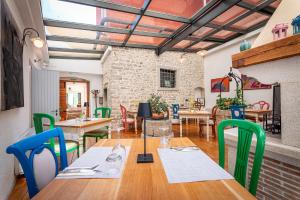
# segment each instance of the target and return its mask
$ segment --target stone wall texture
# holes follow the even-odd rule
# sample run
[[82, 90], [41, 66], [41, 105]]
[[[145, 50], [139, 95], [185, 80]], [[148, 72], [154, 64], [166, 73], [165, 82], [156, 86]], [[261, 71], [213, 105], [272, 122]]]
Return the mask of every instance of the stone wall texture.
[[[203, 61], [200, 55], [193, 53], [184, 54], [181, 52], [166, 52], [159, 56], [157, 56], [153, 50], [128, 48], [121, 48], [115, 47], [107, 58], [103, 64], [103, 84], [104, 88], [107, 88], [107, 106], [112, 107], [112, 116], [120, 115], [119, 106], [121, 104], [128, 108], [136, 102], [146, 101], [152, 93], [160, 94], [169, 104], [174, 103], [184, 103], [184, 100], [195, 96], [195, 89], [201, 87], [203, 88], [204, 82]], [[172, 90], [161, 89], [159, 83], [159, 74], [160, 68], [176, 70], [177, 79], [176, 80], [176, 89]]]

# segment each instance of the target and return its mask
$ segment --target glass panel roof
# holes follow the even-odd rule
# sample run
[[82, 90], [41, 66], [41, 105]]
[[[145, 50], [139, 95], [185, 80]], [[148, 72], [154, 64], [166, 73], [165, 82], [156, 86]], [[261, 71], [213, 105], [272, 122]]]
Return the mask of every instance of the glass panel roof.
[[263, 15], [259, 13], [254, 13], [249, 16], [243, 19], [232, 25], [233, 28], [243, 29], [244, 30], [249, 28], [263, 21], [268, 19], [269, 17], [265, 15]]
[[[204, 49], [212, 45], [217, 46], [218, 43], [208, 42], [202, 41], [202, 38], [212, 38], [224, 40], [233, 38], [240, 35], [238, 29], [247, 31], [251, 27], [267, 20], [270, 16], [264, 15], [258, 10], [253, 10], [251, 15], [230, 26], [238, 30], [227, 31], [224, 25], [251, 10], [241, 7], [237, 4], [230, 7], [220, 6], [219, 1], [205, 0], [152, 0], [143, 16], [135, 14], [140, 12], [146, 0], [102, 0], [84, 1], [84, 3], [71, 3], [66, 1], [52, 0], [41, 0], [43, 18], [51, 21], [46, 21], [48, 26], [45, 27], [46, 36], [58, 36], [62, 40], [67, 37], [97, 40], [104, 41], [113, 45], [121, 46], [129, 44], [138, 44], [142, 48], [148, 48], [148, 45], [157, 47], [158, 52], [164, 48], [167, 50], [174, 48], [185, 50], [193, 41], [199, 42], [188, 49], [193, 50]], [[49, 47], [93, 50], [94, 49], [101, 50], [105, 49], [105, 45], [95, 44], [77, 43], [75, 39], [75, 42], [53, 41], [47, 41]], [[190, 28], [193, 16], [201, 10], [209, 2], [214, 6], [207, 11], [206, 15], [210, 16], [207, 27], [198, 27], [199, 29], [192, 33]], [[267, 12], [273, 12], [272, 6], [275, 9], [281, 1], [278, 0], [268, 5], [260, 4], [266, 0], [241, 0], [257, 9], [269, 8]], [[63, 23], [66, 22], [80, 23], [94, 26], [85, 26], [85, 29], [90, 29], [95, 30], [96, 26], [108, 27], [100, 32], [96, 31], [82, 30], [80, 26], [76, 26], [71, 23]], [[209, 15], [217, 9], [224, 12], [216, 17]], [[106, 9], [108, 4], [103, 4], [104, 2], [114, 4], [114, 8], [120, 11]], [[215, 30], [214, 25], [219, 31], [213, 35], [207, 35]], [[137, 25], [133, 27], [135, 21], [140, 21]], [[86, 53], [83, 55], [87, 56], [93, 53]], [[51, 52], [51, 55], [56, 54], [59, 52]], [[73, 53], [66, 53], [68, 57]], [[127, 43], [124, 40], [129, 36]], [[166, 43], [171, 40], [175, 40], [174, 42]], [[197, 26], [198, 22], [192, 25]], [[92, 4], [98, 4], [96, 7]], [[68, 28], [63, 27], [68, 26]], [[179, 28], [184, 27], [184, 29]]]
[[158, 32], [162, 33], [169, 34], [173, 32], [183, 25], [183, 23], [167, 20], [161, 19], [145, 16], [143, 16], [140, 21], [139, 24], [136, 29], [137, 30], [151, 32]]
[[204, 0], [152, 0], [148, 8], [148, 10], [164, 13], [187, 18], [190, 18], [199, 10], [205, 5]]
[[233, 7], [222, 14], [220, 15], [211, 22], [215, 24], [221, 25], [228, 22], [241, 15], [245, 13], [246, 11], [247, 13], [247, 10], [238, 6], [233, 6]]
[[187, 40], [182, 40], [182, 41], [178, 43], [173, 47], [178, 48], [184, 48], [191, 44], [193, 41]]
[[200, 42], [196, 44], [189, 48], [194, 49], [204, 49], [216, 43], [210, 42]]
[[48, 47], [66, 48], [75, 49], [81, 49], [92, 50], [94, 46], [93, 44], [79, 43], [70, 42], [58, 41], [54, 41], [48, 40], [47, 43], [48, 43]]
[[235, 35], [233, 34], [237, 34], [236, 33], [229, 31], [223, 30], [218, 32], [215, 34], [211, 36], [214, 38], [223, 39], [227, 39], [229, 37]]
[[157, 46], [162, 42], [164, 41], [164, 38], [152, 37], [140, 36], [136, 35], [132, 35], [129, 40], [128, 43], [133, 44], [140, 44], [153, 45]]

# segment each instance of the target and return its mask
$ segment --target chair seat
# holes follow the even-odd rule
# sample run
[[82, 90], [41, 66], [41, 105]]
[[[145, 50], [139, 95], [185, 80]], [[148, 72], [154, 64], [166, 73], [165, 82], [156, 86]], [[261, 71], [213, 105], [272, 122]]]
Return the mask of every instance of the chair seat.
[[108, 131], [104, 132], [91, 132], [85, 133], [83, 137], [93, 137], [102, 138], [100, 139], [108, 138]]
[[[127, 123], [134, 123], [135, 120], [132, 118], [127, 118]], [[124, 120], [123, 122], [125, 122]]]
[[[78, 142], [70, 140], [65, 140], [66, 150], [68, 152], [70, 152], [76, 150], [79, 144]], [[55, 143], [55, 153], [58, 154], [59, 154], [60, 150], [60, 148], [59, 143]]]

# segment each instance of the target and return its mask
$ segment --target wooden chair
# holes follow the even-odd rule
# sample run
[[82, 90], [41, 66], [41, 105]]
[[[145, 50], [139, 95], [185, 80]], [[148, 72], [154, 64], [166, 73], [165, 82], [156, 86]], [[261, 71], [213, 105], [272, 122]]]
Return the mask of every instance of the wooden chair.
[[[216, 137], [216, 115], [218, 108], [218, 107], [216, 104], [212, 109], [212, 113], [210, 117], [209, 124], [209, 126], [213, 127], [212, 128], [212, 133], [213, 137]], [[200, 125], [200, 131], [202, 134], [203, 126], [206, 126], [206, 121], [201, 121], [199, 125]]]
[[270, 106], [270, 104], [268, 102], [264, 101], [259, 101], [253, 104], [252, 105], [253, 108], [255, 108], [258, 104], [259, 108], [259, 109], [264, 110], [269, 110]]
[[127, 111], [127, 110], [124, 106], [120, 104], [120, 108], [122, 121], [123, 126], [125, 130], [129, 130], [128, 129], [130, 125], [132, 126], [135, 126], [135, 122], [134, 118], [129, 118]]

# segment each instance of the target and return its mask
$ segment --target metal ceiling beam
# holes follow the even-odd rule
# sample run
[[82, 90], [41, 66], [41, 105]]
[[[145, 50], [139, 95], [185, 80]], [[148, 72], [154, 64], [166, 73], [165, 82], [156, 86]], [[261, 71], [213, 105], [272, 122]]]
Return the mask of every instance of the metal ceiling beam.
[[[128, 34], [130, 33], [130, 29], [113, 28], [97, 25], [92, 25], [80, 23], [71, 22], [56, 20], [48, 19], [44, 19], [44, 25], [47, 26], [63, 28], [68, 28], [73, 29], [84, 30], [100, 32], [116, 33], [121, 34]], [[154, 37], [168, 38], [171, 35], [167, 34], [151, 32], [139, 31], [133, 31], [135, 32], [131, 34], [138, 35]]]
[[53, 35], [55, 36], [46, 36], [47, 41], [48, 40], [57, 41], [71, 42], [78, 43], [95, 44], [107, 45], [116, 46], [121, 46], [122, 44], [123, 43], [115, 42], [111, 42], [105, 41], [94, 39], [81, 38], [75, 37], [63, 36], [59, 36]]
[[94, 50], [82, 49], [78, 49], [62, 48], [50, 47], [49, 46], [48, 51], [64, 52], [80, 53], [84, 53], [97, 54], [103, 54], [104, 52], [104, 50]]
[[[244, 30], [234, 28], [230, 27], [225, 27], [224, 30], [238, 33], [243, 33], [243, 34], [247, 32]], [[210, 23], [205, 26], [211, 28], [216, 29], [220, 27], [220, 25], [212, 24], [214, 23]]]
[[227, 0], [219, 1], [215, 0], [210, 2], [193, 17], [193, 22], [182, 31], [175, 36], [169, 39], [165, 40], [165, 41], [156, 51], [157, 55], [159, 55], [172, 47], [180, 41], [186, 38], [195, 31], [211, 22], [214, 19], [229, 9], [236, 4], [242, 0]]
[[143, 6], [142, 6], [140, 15], [137, 15], [134, 21], [131, 25], [130, 27], [130, 31], [126, 38], [125, 39], [123, 43], [123, 46], [126, 46], [127, 43], [132, 34], [135, 30], [137, 26], [144, 14], [151, 2], [151, 0], [144, 0]]
[[[133, 14], [140, 15], [141, 13], [141, 9], [136, 8], [108, 2], [99, 0], [59, 0], [62, 1], [74, 3], [90, 6], [107, 9]], [[186, 18], [176, 16], [162, 13], [157, 12], [153, 11], [147, 11], [143, 14], [146, 16], [163, 19], [179, 22], [184, 23], [190, 23], [190, 20]]]
[[[227, 28], [231, 26], [237, 22], [254, 13], [264, 8], [272, 3], [277, 0], [268, 0], [263, 3], [259, 5], [254, 8], [253, 8], [247, 12], [241, 15], [233, 20], [222, 26], [220, 26], [216, 29], [208, 34], [187, 46], [186, 49], [191, 47], [199, 42], [203, 41], [212, 36], [218, 32], [222, 30], [224, 30], [224, 28]], [[249, 29], [245, 31], [247, 32], [246, 33], [250, 32], [257, 29]], [[241, 35], [240, 33], [239, 36]]]
[[[276, 9], [269, 6], [266, 6], [266, 7], [262, 9], [257, 11], [259, 13], [264, 15], [271, 16], [274, 12]], [[239, 2], [237, 5], [243, 8], [248, 10], [252, 10], [256, 8], [256, 6], [242, 1], [243, 2]]]
[[77, 57], [69, 56], [71, 57], [67, 56], [51, 56], [50, 54], [49, 58], [52, 59], [67, 59], [82, 60], [99, 60], [100, 62], [101, 57]]

